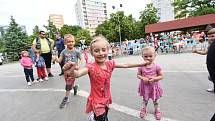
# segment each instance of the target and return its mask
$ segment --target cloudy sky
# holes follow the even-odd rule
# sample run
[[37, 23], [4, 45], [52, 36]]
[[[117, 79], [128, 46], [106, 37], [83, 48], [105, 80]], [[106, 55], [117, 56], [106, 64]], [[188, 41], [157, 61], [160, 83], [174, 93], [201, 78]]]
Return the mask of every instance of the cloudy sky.
[[[32, 34], [32, 30], [36, 24], [37, 25], [41, 28], [39, 29], [46, 30], [41, 26], [46, 25], [47, 25], [47, 21], [49, 16], [49, 14], [62, 14], [64, 17], [64, 23], [70, 25], [77, 25], [75, 11], [74, 7], [75, 5], [76, 0], [0, 0], [0, 25], [8, 25], [10, 21], [10, 17], [11, 15], [15, 18], [16, 22], [20, 25], [25, 25], [27, 29], [27, 32], [29, 35]], [[108, 13], [116, 12], [110, 7], [114, 5], [119, 7], [119, 3], [123, 4], [123, 9], [127, 15], [132, 14], [137, 20], [139, 16], [139, 12], [143, 10], [145, 6], [147, 0], [102, 0], [107, 3], [107, 7]]]

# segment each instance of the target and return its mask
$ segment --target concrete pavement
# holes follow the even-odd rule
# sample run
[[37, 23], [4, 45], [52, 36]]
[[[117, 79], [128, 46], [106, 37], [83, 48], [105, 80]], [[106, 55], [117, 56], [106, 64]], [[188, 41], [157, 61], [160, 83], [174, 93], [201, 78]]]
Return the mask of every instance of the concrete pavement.
[[[0, 108], [2, 109], [0, 112], [1, 121], [86, 121], [87, 116], [84, 112], [86, 101], [86, 93], [88, 93], [90, 89], [88, 76], [79, 78], [77, 82], [80, 86], [81, 91], [78, 96], [71, 96], [71, 103], [64, 109], [59, 109], [58, 107], [64, 95], [64, 82], [63, 77], [59, 77], [60, 70], [58, 64], [53, 65], [53, 72], [55, 77], [46, 82], [39, 83], [27, 88], [23, 71], [21, 67], [18, 63], [14, 63], [0, 66]], [[210, 83], [207, 79], [207, 72], [205, 64], [205, 56], [202, 56], [189, 53], [184, 53], [182, 54], [174, 54], [158, 55], [156, 61], [163, 69], [165, 76], [161, 83], [164, 90], [164, 96], [161, 98], [160, 103], [162, 113], [165, 120], [192, 121], [209, 121], [215, 111], [215, 94], [209, 93], [204, 90], [210, 86]], [[137, 114], [141, 106], [141, 97], [138, 96], [137, 89], [139, 81], [136, 77], [136, 69], [115, 69], [112, 78], [111, 87], [113, 102], [112, 108], [109, 113], [109, 121], [142, 121], [143, 119], [138, 118]], [[142, 58], [139, 56], [130, 56], [118, 58], [115, 60], [120, 63], [132, 63], [141, 62]], [[148, 108], [150, 114], [147, 120], [153, 120], [153, 113], [154, 111], [152, 102], [150, 102]]]

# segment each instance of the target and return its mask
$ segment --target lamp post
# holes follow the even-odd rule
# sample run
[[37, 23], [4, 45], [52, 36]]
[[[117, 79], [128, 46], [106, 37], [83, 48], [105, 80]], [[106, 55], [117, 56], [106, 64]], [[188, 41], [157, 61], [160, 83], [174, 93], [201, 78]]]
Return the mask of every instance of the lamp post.
[[[120, 44], [119, 42], [120, 48], [121, 50], [121, 39], [122, 39], [121, 35], [121, 31], [120, 24], [119, 15], [117, 15], [118, 22], [118, 26], [119, 38]], [[122, 8], [122, 4], [121, 3], [119, 7]], [[115, 6], [112, 6], [113, 9], [115, 9]], [[118, 7], [117, 10], [118, 12]]]

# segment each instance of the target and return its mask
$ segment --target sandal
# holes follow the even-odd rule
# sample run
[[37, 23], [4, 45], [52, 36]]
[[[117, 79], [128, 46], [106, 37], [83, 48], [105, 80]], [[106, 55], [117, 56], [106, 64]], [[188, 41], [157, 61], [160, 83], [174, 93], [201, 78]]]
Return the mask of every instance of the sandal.
[[155, 112], [155, 118], [158, 120], [162, 119], [161, 118], [161, 113], [159, 109], [156, 109]]
[[140, 118], [145, 118], [147, 114], [146, 108], [142, 108], [140, 112]]

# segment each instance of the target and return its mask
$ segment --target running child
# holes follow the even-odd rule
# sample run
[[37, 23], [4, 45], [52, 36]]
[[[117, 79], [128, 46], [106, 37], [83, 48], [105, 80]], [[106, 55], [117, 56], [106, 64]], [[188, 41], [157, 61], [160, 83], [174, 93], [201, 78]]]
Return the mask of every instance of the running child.
[[[75, 40], [74, 36], [70, 34], [67, 34], [64, 36], [66, 47], [61, 53], [59, 58], [55, 57], [56, 62], [61, 63], [63, 61], [64, 61], [64, 65], [65, 64], [70, 61], [75, 62], [76, 64], [76, 69], [80, 69], [79, 68], [83, 60], [79, 51], [75, 49], [74, 44], [75, 46]], [[73, 87], [74, 93], [75, 96], [77, 94], [78, 86], [79, 85], [75, 85], [74, 87], [74, 80], [70, 77], [64, 73], [65, 80], [66, 84], [65, 88], [66, 92], [65, 91], [65, 96], [62, 101], [59, 107], [62, 108], [64, 108], [69, 101], [69, 98], [68, 98], [70, 94], [70, 92], [72, 89]]]
[[86, 64], [89, 63], [89, 57], [88, 48], [86, 48], [88, 47], [84, 48], [84, 57]]
[[143, 106], [140, 112], [140, 117], [143, 118], [147, 115], [147, 106], [149, 99], [153, 99], [152, 100], [154, 104], [155, 112], [155, 118], [158, 120], [162, 119], [161, 118], [161, 114], [160, 109], [158, 104], [159, 104], [158, 100], [162, 97], [163, 92], [161, 87], [160, 84], [160, 80], [164, 78], [163, 77], [162, 71], [160, 66], [154, 63], [155, 57], [156, 57], [156, 53], [153, 47], [147, 47], [142, 50], [142, 56], [145, 62], [146, 60], [147, 64], [146, 66], [139, 67], [138, 70], [137, 77], [141, 80], [139, 84], [139, 89], [138, 91], [141, 97], [142, 95], [143, 99]]
[[33, 66], [33, 61], [32, 60], [29, 56], [29, 53], [26, 51], [22, 51], [21, 54], [21, 58], [20, 62], [24, 69], [24, 73], [26, 78], [27, 84], [28, 86], [32, 86], [31, 85], [30, 79], [32, 82], [39, 82], [36, 80], [34, 80], [33, 69], [32, 64]]
[[77, 78], [89, 74], [91, 89], [86, 106], [86, 113], [91, 113], [93, 114], [88, 117], [94, 117], [94, 119], [90, 119], [88, 120], [103, 121], [108, 121], [108, 116], [109, 104], [113, 103], [112, 102], [112, 99], [110, 89], [110, 79], [112, 75], [114, 68], [126, 68], [142, 66], [145, 64], [118, 64], [113, 60], [107, 60], [107, 58], [110, 46], [107, 39], [105, 37], [101, 36], [97, 36], [92, 41], [90, 45], [90, 50], [91, 54], [94, 58], [95, 61], [87, 64], [84, 68], [77, 70], [75, 70], [75, 63], [70, 61], [66, 65], [65, 63], [64, 69], [66, 74], [75, 80], [74, 78]]

